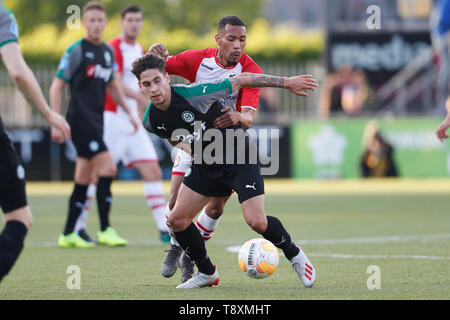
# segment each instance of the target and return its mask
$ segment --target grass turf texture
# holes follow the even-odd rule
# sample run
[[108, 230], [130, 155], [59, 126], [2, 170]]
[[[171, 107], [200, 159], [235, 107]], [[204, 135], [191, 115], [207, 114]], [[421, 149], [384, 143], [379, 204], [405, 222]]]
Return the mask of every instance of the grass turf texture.
[[[266, 180], [266, 212], [279, 218], [296, 242], [306, 240], [303, 246], [317, 270], [316, 285], [311, 289], [304, 288], [284, 257], [280, 257], [279, 267], [271, 277], [260, 280], [248, 278], [239, 270], [236, 253], [226, 249], [242, 245], [249, 238], [260, 237], [245, 224], [236, 195], [230, 199], [215, 235], [207, 244], [208, 253], [220, 274], [220, 286], [196, 290], [179, 290], [174, 288], [180, 283], [180, 270], [169, 280], [160, 275], [160, 265], [168, 245], [160, 243], [154, 220], [144, 200], [141, 183], [114, 183], [111, 222], [121, 236], [129, 240], [130, 246], [117, 248], [98, 246], [91, 249], [59, 249], [56, 244], [65, 220], [71, 184], [28, 184], [29, 203], [33, 211], [34, 225], [26, 240], [26, 246], [14, 268], [0, 285], [0, 299], [199, 299], [203, 300], [328, 299], [450, 299], [450, 216], [448, 212], [450, 205], [450, 191], [441, 180], [431, 182], [411, 181], [333, 182], [327, 183]], [[366, 271], [369, 265], [379, 265], [381, 273], [381, 290], [368, 290], [366, 283], [370, 275]], [[69, 290], [65, 284], [70, 275], [66, 271], [71, 264], [81, 268], [81, 290]], [[98, 227], [98, 215], [94, 204], [88, 221], [88, 232], [95, 237]], [[419, 192], [425, 183], [430, 186], [425, 193]], [[330, 254], [346, 254], [352, 257], [334, 256]], [[390, 236], [403, 236], [398, 239], [384, 238]], [[436, 257], [427, 259], [412, 256]], [[165, 191], [170, 186], [166, 182]]]

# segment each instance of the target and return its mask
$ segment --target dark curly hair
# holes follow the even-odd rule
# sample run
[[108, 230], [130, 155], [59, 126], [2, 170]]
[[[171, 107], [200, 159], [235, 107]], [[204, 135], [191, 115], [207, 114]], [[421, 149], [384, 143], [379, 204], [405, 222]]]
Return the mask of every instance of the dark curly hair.
[[143, 72], [149, 69], [158, 69], [161, 73], [165, 74], [165, 60], [161, 57], [152, 53], [146, 53], [145, 55], [139, 58], [133, 62], [132, 67], [132, 72], [137, 78], [140, 82], [140, 77]]

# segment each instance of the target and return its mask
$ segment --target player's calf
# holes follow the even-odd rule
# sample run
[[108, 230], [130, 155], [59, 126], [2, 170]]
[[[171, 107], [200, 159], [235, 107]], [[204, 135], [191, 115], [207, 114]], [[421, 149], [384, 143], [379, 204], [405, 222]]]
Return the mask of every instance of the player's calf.
[[[28, 206], [17, 209], [5, 214], [6, 218], [6, 224], [0, 236], [0, 282], [9, 272], [18, 258], [24, 246], [24, 240], [28, 231], [29, 227], [31, 227], [31, 213]], [[13, 217], [20, 217], [20, 220], [14, 220]], [[11, 214], [11, 216], [7, 215]]]

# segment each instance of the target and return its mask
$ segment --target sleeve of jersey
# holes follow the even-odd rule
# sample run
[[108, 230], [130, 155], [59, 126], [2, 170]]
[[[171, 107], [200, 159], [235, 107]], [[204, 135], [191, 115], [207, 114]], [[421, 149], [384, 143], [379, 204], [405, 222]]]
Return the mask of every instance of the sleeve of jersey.
[[192, 83], [195, 82], [196, 78], [197, 71], [203, 56], [200, 51], [196, 50], [188, 50], [178, 54], [174, 56], [169, 57], [166, 62], [166, 71], [170, 74], [177, 75], [182, 77], [188, 80]]
[[112, 59], [113, 63], [113, 71], [111, 73], [109, 80], [106, 82], [109, 83], [115, 79], [115, 72], [120, 72], [118, 71], [119, 67], [115, 59], [115, 57], [116, 55], [114, 50], [111, 50]]
[[74, 73], [81, 63], [82, 59], [81, 47], [79, 44], [75, 44], [65, 51], [59, 63], [57, 72], [56, 76], [61, 79], [68, 83], [69, 83]]
[[[244, 109], [249, 108], [253, 110], [257, 110], [261, 88], [248, 87], [241, 89], [238, 95], [237, 108]], [[259, 74], [263, 73], [261, 69], [257, 64], [253, 62], [244, 67], [242, 71], [243, 73], [246, 72]]]
[[120, 40], [118, 39], [113, 39], [113, 40], [109, 42], [109, 44], [112, 48], [114, 53], [114, 58], [115, 64], [114, 71], [117, 72], [122, 73], [123, 71], [123, 57], [122, 52], [120, 48]]
[[18, 26], [14, 16], [11, 12], [4, 8], [0, 8], [0, 47], [1, 47], [8, 43], [13, 42], [18, 42], [18, 37], [19, 35], [18, 30]]
[[227, 96], [232, 93], [232, 87], [231, 83], [229, 79], [225, 79], [219, 82], [212, 82], [194, 83], [190, 85], [186, 86], [181, 86], [183, 85], [173, 87], [175, 92], [183, 97], [189, 104], [202, 113], [206, 113], [213, 104], [221, 98]]

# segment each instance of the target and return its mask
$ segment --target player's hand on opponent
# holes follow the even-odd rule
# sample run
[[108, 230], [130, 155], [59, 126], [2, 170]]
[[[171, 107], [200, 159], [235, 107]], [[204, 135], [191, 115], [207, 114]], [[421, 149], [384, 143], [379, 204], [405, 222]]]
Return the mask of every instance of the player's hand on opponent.
[[167, 49], [163, 44], [159, 43], [151, 46], [148, 52], [155, 54], [165, 59], [166, 61], [169, 56], [169, 53]]
[[52, 140], [58, 143], [63, 143], [67, 138], [67, 140], [71, 139], [71, 136], [70, 127], [66, 120], [59, 114], [53, 111], [50, 111], [48, 115], [47, 115], [45, 119], [50, 126], [51, 124], [51, 136]]
[[298, 76], [290, 77], [286, 79], [285, 84], [285, 88], [288, 89], [295, 94], [301, 96], [308, 97], [308, 93], [303, 91], [312, 91], [319, 86], [316, 81], [316, 80], [312, 78], [312, 75], [300, 75]]
[[223, 107], [221, 111], [225, 114], [218, 117], [214, 120], [214, 126], [217, 128], [225, 128], [230, 126], [239, 124], [241, 119], [241, 113], [237, 112], [237, 111], [229, 107]]
[[445, 141], [443, 140], [448, 138], [448, 136], [446, 132], [447, 130], [450, 126], [450, 115], [447, 115], [447, 116], [438, 127], [436, 131], [437, 138], [442, 142], [444, 142]]

